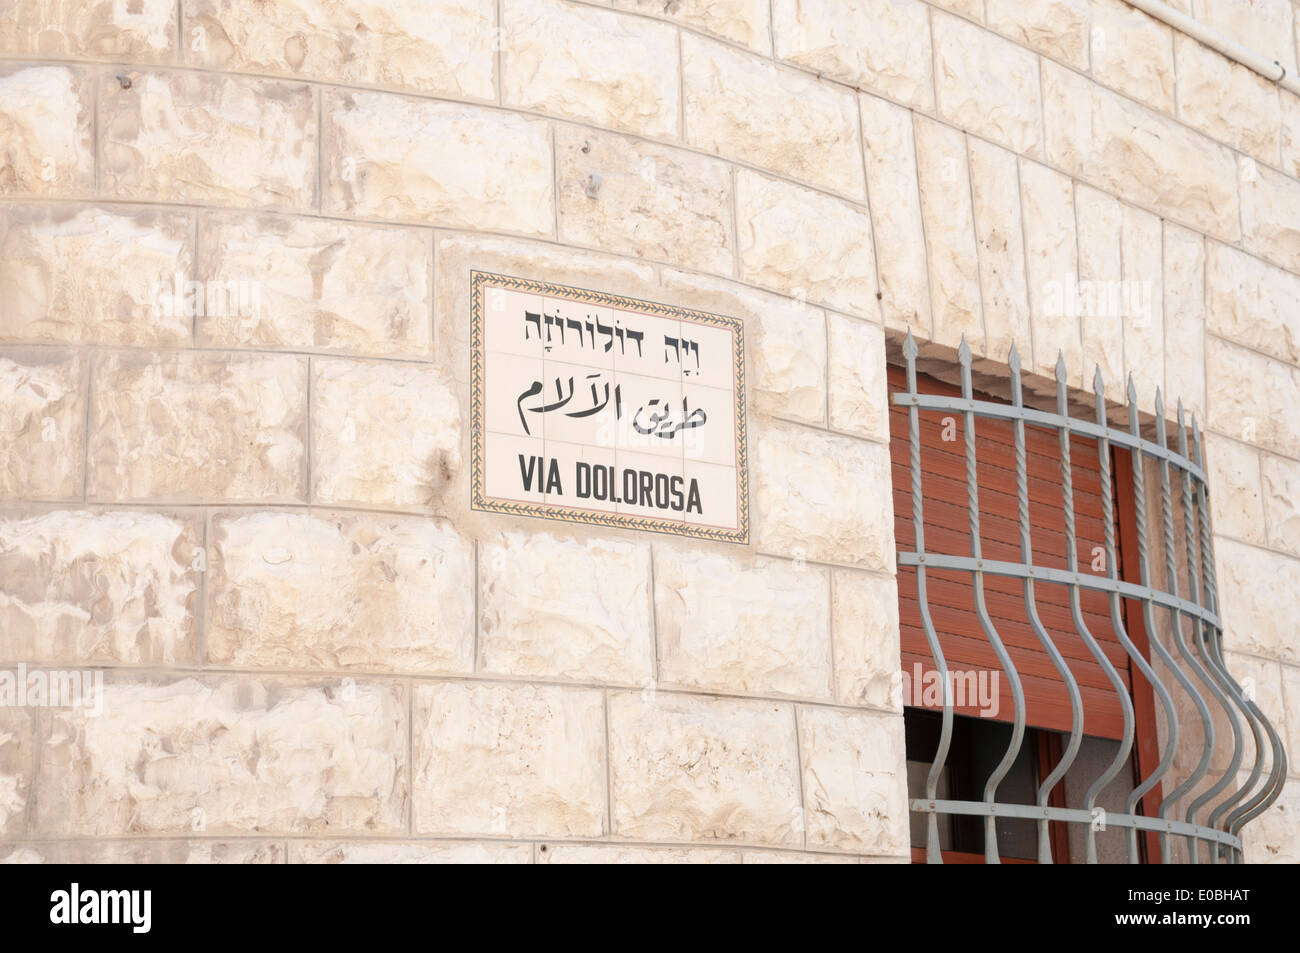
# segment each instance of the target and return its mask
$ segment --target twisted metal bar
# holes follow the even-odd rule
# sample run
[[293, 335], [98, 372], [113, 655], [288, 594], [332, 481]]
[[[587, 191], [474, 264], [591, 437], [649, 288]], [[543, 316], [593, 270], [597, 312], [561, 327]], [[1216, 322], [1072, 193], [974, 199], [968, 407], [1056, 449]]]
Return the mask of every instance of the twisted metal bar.
[[[1008, 678], [1013, 697], [1014, 714], [1012, 737], [1000, 762], [993, 768], [985, 784], [984, 799], [990, 806], [994, 805], [997, 788], [1012, 766], [1023, 742], [1026, 709], [1023, 689], [1016, 669], [987, 611], [983, 578], [975, 435], [974, 412], [969, 410], [965, 412], [965, 458], [971, 542], [971, 558], [976, 562], [972, 574], [976, 611], [982, 628]], [[985, 863], [1001, 863], [997, 845], [996, 820], [991, 812], [985, 819]], [[963, 396], [969, 400], [972, 396], [971, 365], [972, 355], [963, 334], [959, 350]]]
[[[1176, 679], [1192, 699], [1201, 718], [1204, 743], [1201, 756], [1194, 771], [1163, 798], [1158, 813], [1159, 818], [1166, 817], [1171, 806], [1193, 789], [1207, 770], [1213, 753], [1214, 729], [1208, 706], [1203, 697], [1180, 667], [1175, 664], [1172, 669]], [[1172, 594], [1178, 596], [1179, 590], [1168, 460], [1161, 458], [1159, 462], [1163, 530], [1163, 546], [1166, 568], [1166, 584]], [[1190, 652], [1183, 637], [1181, 612], [1175, 608], [1170, 608], [1171, 634], [1180, 655], [1202, 682], [1208, 682], [1208, 678]], [[1155, 404], [1159, 445], [1164, 449], [1167, 440], [1163, 400], [1158, 388]], [[1188, 845], [1194, 862], [1196, 857], [1196, 840], [1191, 836]], [[1169, 858], [1162, 855], [1162, 860], [1167, 863]]]
[[[1071, 728], [1069, 740], [1059, 763], [1043, 781], [1037, 792], [1037, 804], [1046, 808], [1052, 790], [1065, 776], [1075, 760], [1082, 741], [1084, 716], [1081, 695], [1077, 682], [1059, 650], [1042, 624], [1038, 613], [1033, 578], [1026, 575], [1022, 582], [1028, 618], [1035, 633], [1066, 687], [1071, 706]], [[1024, 565], [1033, 565], [1031, 529], [1028, 499], [1026, 446], [1024, 419], [1016, 418], [1015, 425], [1016, 481], [1021, 555]], [[1015, 407], [1023, 407], [1020, 358], [1014, 342], [1008, 358], [1012, 376], [1012, 400]], [[1038, 858], [1040, 863], [1052, 863], [1048, 815], [1038, 819]]]
[[[1098, 441], [1107, 577], [1117, 582], [1119, 558], [1117, 553], [1109, 436], [1103, 436]], [[1167, 710], [1172, 707], [1172, 702], [1162, 681], [1132, 640], [1125, 624], [1119, 590], [1111, 590], [1109, 594], [1109, 607], [1112, 626], [1125, 652], [1160, 697]], [[1094, 377], [1095, 404], [1098, 423], [1104, 427], [1106, 418], [1104, 381], [1098, 367]], [[1127, 832], [1126, 845], [1130, 864], [1137, 864], [1139, 859], [1136, 829], [1131, 827]], [[1126, 724], [1125, 734], [1118, 758], [1126, 761], [1131, 751], [1133, 738], [1130, 726]], [[1131, 803], [1128, 810], [1132, 812]]]
[[[1088, 628], [1082, 616], [1079, 584], [1073, 581], [1069, 587], [1071, 616], [1075, 628], [1116, 692], [1121, 708], [1123, 720], [1123, 741], [1113, 760], [1088, 788], [1085, 794], [1085, 810], [1091, 815], [1100, 794], [1128, 760], [1134, 734], [1135, 717], [1127, 686]], [[1058, 414], [1067, 421], [1058, 431], [1060, 452], [1067, 563], [1070, 572], [1078, 576], [1078, 562], [1071, 453], [1070, 449], [1071, 427], [1067, 409], [1066, 381], [1067, 373], [1063, 355], [1059, 351], [1056, 372]], [[1096, 830], [1090, 823], [1086, 832], [1085, 855], [1088, 863], [1097, 863]]]
[[[914, 401], [909, 407], [910, 467], [915, 553], [919, 559], [916, 565], [917, 594], [923, 628], [940, 680], [943, 707], [940, 739], [926, 781], [926, 798], [933, 800], [936, 796], [938, 782], [950, 748], [953, 725], [954, 703], [947, 665], [929, 610], [926, 585], [925, 548], [918, 409]], [[918, 350], [909, 328], [903, 349], [907, 367], [907, 381], [910, 394], [916, 396], [916, 361]], [[939, 842], [937, 814], [930, 814], [927, 820], [927, 863], [943, 863]]]

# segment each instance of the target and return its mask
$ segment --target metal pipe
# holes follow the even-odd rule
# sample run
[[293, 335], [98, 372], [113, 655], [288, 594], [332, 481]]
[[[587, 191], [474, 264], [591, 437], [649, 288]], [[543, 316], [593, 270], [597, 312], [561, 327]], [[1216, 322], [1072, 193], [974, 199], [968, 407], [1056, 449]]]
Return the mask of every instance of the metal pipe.
[[1125, 0], [1132, 6], [1184, 33], [1296, 95], [1300, 97], [1300, 83], [1276, 60], [1269, 60], [1251, 50], [1158, 0]]

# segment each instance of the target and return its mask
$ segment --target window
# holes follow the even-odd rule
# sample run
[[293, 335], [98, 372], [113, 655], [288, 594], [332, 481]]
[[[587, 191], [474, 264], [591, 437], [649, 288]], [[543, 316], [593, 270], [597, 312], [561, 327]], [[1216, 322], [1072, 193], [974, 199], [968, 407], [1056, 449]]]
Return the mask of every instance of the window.
[[[1017, 356], [1012, 352], [1009, 381], [993, 382], [1009, 399], [975, 391], [971, 356], [963, 341], [959, 368], [934, 364], [931, 375], [918, 370], [916, 344], [908, 335], [902, 367], [890, 367], [893, 485], [899, 565], [902, 680], [915, 846], [927, 860], [1097, 860], [1157, 861], [1179, 836], [1191, 861], [1235, 859], [1241, 827], [1275, 799], [1286, 773], [1278, 735], [1223, 665], [1199, 434], [1180, 425], [1173, 438], [1152, 423], [1153, 440], [1141, 432], [1131, 382], [1127, 429], [1113, 424], [1098, 375], [1092, 410], [1071, 408], [1063, 364], [1058, 364], [1055, 397], [1026, 407]], [[1236, 785], [1236, 770], [1210, 772], [1216, 725], [1231, 745], [1233, 766], [1255, 761], [1248, 784]], [[1182, 740], [1200, 744], [1175, 770], [1173, 751], [1180, 725]]]

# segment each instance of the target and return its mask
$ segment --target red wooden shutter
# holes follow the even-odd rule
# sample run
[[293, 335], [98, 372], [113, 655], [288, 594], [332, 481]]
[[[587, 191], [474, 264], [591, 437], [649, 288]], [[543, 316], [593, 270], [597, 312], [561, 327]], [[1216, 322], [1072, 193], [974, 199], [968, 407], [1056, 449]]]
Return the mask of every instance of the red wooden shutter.
[[[922, 410], [919, 415], [926, 551], [964, 556], [971, 555], [962, 414]], [[1070, 702], [1061, 678], [1028, 621], [1021, 580], [985, 574], [985, 598], [993, 622], [1019, 674], [1026, 697], [1027, 725], [1062, 731], [1071, 730]], [[983, 557], [1021, 563], [1015, 472], [1014, 428], [1011, 422], [977, 417], [977, 472]], [[1038, 614], [1077, 681], [1083, 700], [1085, 734], [1118, 739], [1122, 733], [1121, 704], [1104, 672], [1092, 656], [1072, 620], [1068, 586], [1039, 581], [1034, 584]], [[977, 619], [971, 573], [928, 569], [927, 579], [931, 617], [950, 670], [1003, 671]], [[1058, 433], [1026, 425], [1029, 509], [1035, 565], [1067, 569]], [[1097, 442], [1073, 435], [1071, 447], [1079, 570], [1090, 573], [1094, 560], [1105, 556]], [[914, 549], [907, 409], [890, 407], [891, 447], [896, 538], [899, 550]], [[899, 567], [902, 669], [911, 679], [919, 662], [922, 674], [934, 668], [919, 613], [915, 568]], [[1090, 632], [1129, 686], [1129, 660], [1111, 625], [1108, 597], [1104, 592], [1080, 590], [1083, 618]], [[918, 374], [918, 390], [959, 396], [960, 389]], [[998, 720], [1011, 721], [1013, 716], [1011, 691], [1001, 675]], [[890, 393], [907, 390], [904, 370], [889, 367]], [[957, 713], [979, 715], [977, 706], [957, 706]]]

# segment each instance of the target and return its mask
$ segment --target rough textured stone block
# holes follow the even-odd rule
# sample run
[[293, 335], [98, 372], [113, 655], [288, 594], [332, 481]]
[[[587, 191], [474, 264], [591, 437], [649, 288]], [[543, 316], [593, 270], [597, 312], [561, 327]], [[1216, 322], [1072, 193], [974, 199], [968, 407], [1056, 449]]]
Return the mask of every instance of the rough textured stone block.
[[762, 695], [778, 694], [809, 698], [828, 698], [832, 687], [829, 621], [829, 576], [824, 568], [766, 558], [747, 565], [717, 553], [657, 547], [655, 559], [655, 599], [661, 678], [665, 683], [737, 694]]
[[752, 408], [778, 416], [811, 423], [824, 424], [826, 416], [826, 314], [820, 309], [779, 295], [754, 290], [734, 282], [667, 270], [662, 275], [663, 286], [680, 292], [691, 306], [744, 319], [750, 358], [747, 369], [747, 399]]
[[1239, 159], [1239, 177], [1241, 185], [1241, 212], [1244, 247], [1293, 272], [1300, 272], [1300, 182], [1264, 167], [1246, 156]]
[[26, 832], [27, 806], [35, 771], [34, 753], [35, 749], [35, 720], [30, 709], [4, 706], [0, 711], [0, 835], [8, 837]]
[[1175, 82], [1174, 32], [1170, 27], [1120, 0], [1091, 0], [1091, 50], [1092, 74], [1096, 80], [1165, 113], [1174, 113]]
[[212, 521], [205, 616], [207, 659], [224, 666], [276, 669], [353, 669], [426, 673], [473, 671], [473, 545], [445, 522], [410, 517], [260, 512], [219, 516]]
[[1033, 341], [1032, 368], [1054, 380], [1058, 352], [1064, 355], [1070, 380], [1080, 382], [1084, 376], [1079, 316], [1069, 293], [1070, 285], [1077, 285], [1078, 250], [1073, 190], [1068, 178], [1042, 165], [1020, 160], [1020, 175], [1026, 246], [1026, 258]]
[[97, 514], [80, 511], [58, 511], [29, 516], [10, 515], [0, 522], [0, 625], [5, 637], [0, 647], [0, 658], [16, 661], [159, 663], [191, 663], [196, 660], [196, 618], [202, 561], [202, 530], [197, 518], [135, 511]]
[[341, 84], [394, 86], [481, 100], [494, 99], [496, 9], [493, 0], [350, 0], [323, 4], [307, 0], [289, 0], [268, 5], [252, 0], [183, 0], [187, 62], [220, 70], [297, 76]]
[[1257, 258], [1216, 242], [1209, 242], [1206, 256], [1207, 280], [1208, 331], [1290, 363], [1300, 363], [1300, 310], [1295, 306], [1300, 299], [1300, 277], [1261, 261]]
[[414, 831], [424, 833], [543, 837], [595, 837], [604, 833], [606, 782], [603, 699], [597, 691], [527, 685], [427, 684], [415, 688], [414, 727]]
[[1278, 88], [1274, 83], [1179, 32], [1175, 34], [1175, 54], [1177, 61], [1177, 91], [1178, 113], [1183, 120], [1218, 140], [1274, 165], [1278, 162], [1281, 118]]
[[1300, 407], [1300, 370], [1211, 336], [1206, 338], [1207, 420], [1210, 429], [1293, 458], [1300, 458], [1300, 424], [1290, 412], [1279, 412], [1279, 408]]
[[1295, 75], [1297, 65], [1294, 51], [1286, 39], [1293, 36], [1294, 17], [1291, 3], [1286, 0], [1195, 0], [1195, 16], [1198, 21], [1260, 54], [1267, 53], [1269, 59], [1278, 59], [1290, 75]]
[[798, 712], [808, 846], [882, 855], [908, 853], [907, 802], [906, 776], [900, 767], [905, 763], [902, 718], [893, 715], [802, 707]]
[[829, 196], [741, 169], [737, 174], [738, 239], [742, 279], [791, 295], [800, 301], [818, 301], [845, 312], [874, 319], [879, 309], [876, 293], [876, 275], [869, 215], [865, 210]]
[[[1273, 547], [1300, 556], [1300, 463], [1265, 453], [1262, 458], [1262, 481], [1264, 511], [1268, 528], [1268, 542]], [[1294, 717], [1300, 723], [1300, 708], [1296, 708]], [[1300, 758], [1300, 746], [1292, 749]]]
[[1084, 384], [1090, 386], [1093, 368], [1100, 368], [1111, 399], [1121, 400], [1125, 388], [1124, 359], [1125, 290], [1123, 284], [1122, 239], [1124, 215], [1121, 204], [1112, 197], [1087, 186], [1079, 185], [1074, 190], [1078, 253], [1078, 275], [1081, 304], [1086, 301], [1086, 307], [1079, 308]]
[[968, 138], [969, 161], [975, 229], [978, 246], [980, 288], [988, 356], [999, 361], [1005, 361], [1014, 342], [1023, 358], [1031, 357], [1030, 317], [1025, 265], [1025, 247], [1017, 162], [1013, 154], [982, 140]]
[[1207, 291], [1205, 242], [1202, 236], [1165, 221], [1164, 239], [1165, 393], [1174, 400], [1181, 398], [1189, 418], [1193, 415], [1202, 423], [1205, 419], [1205, 363], [1206, 295]]
[[776, 56], [780, 59], [856, 87], [874, 89], [898, 101], [929, 110], [934, 105], [928, 8], [918, 0], [773, 0], [772, 9]]
[[736, 864], [741, 863], [741, 852], [716, 848], [686, 848], [640, 847], [614, 845], [542, 844], [538, 850], [537, 859], [538, 863], [555, 864]]
[[1287, 715], [1287, 732], [1283, 739], [1284, 748], [1288, 756], [1288, 774], [1293, 777], [1300, 774], [1300, 767], [1296, 767], [1293, 763], [1300, 750], [1300, 668], [1282, 664], [1280, 668], [1282, 694]]
[[552, 235], [554, 225], [551, 141], [547, 122], [475, 107], [374, 93], [334, 90], [323, 94], [324, 211], [334, 214], [535, 234]]
[[759, 431], [756, 457], [751, 459], [756, 490], [757, 545], [762, 552], [890, 571], [895, 567], [890, 496], [889, 453], [883, 445], [790, 426], [777, 426]]
[[1211, 510], [1214, 532], [1259, 545], [1267, 545], [1261, 484], [1262, 477], [1260, 452], [1253, 447], [1213, 433], [1206, 433], [1204, 437], [1204, 452], [1209, 482]]
[[852, 93], [709, 40], [687, 34], [681, 39], [686, 141], [697, 147], [857, 199], [864, 197], [864, 176], [857, 138], [856, 104]]
[[933, 15], [936, 93], [939, 114], [966, 129], [995, 141], [1021, 154], [1041, 159], [1043, 151], [1043, 132], [1037, 57], [1022, 48], [956, 17], [937, 14]]
[[255, 308], [229, 308], [197, 317], [197, 341], [203, 345], [267, 347], [402, 356], [426, 356], [431, 348], [430, 237], [413, 230], [355, 225], [315, 219], [237, 214], [218, 214], [201, 218], [199, 274], [207, 287], [220, 286], [256, 289]]
[[929, 280], [911, 112], [873, 96], [861, 95], [859, 101], [871, 216], [878, 256], [881, 308], [885, 324], [897, 328], [913, 327], [925, 338], [930, 337], [931, 321]]
[[185, 282], [193, 278], [193, 220], [191, 214], [112, 208], [69, 209], [63, 206], [15, 206], [0, 212], [0, 295], [7, 303], [0, 311], [0, 340], [47, 341], [117, 345], [189, 345], [194, 319], [174, 301], [176, 274]]
[[899, 669], [899, 652], [898, 588], [895, 580], [884, 576], [835, 570], [832, 582], [832, 621], [836, 698], [843, 704], [868, 706], [899, 711], [901, 704], [893, 689]]
[[726, 163], [625, 137], [598, 133], [582, 127], [562, 126], [556, 133], [559, 216], [559, 235], [563, 241], [730, 275], [734, 268], [735, 245], [732, 222], [731, 173]]
[[86, 195], [94, 188], [94, 157], [92, 153], [93, 93], [87, 73], [79, 69], [55, 66], [13, 66], [0, 70], [0, 195]]
[[793, 713], [787, 705], [764, 702], [657, 694], [647, 700], [637, 693], [615, 694], [608, 701], [614, 830], [620, 837], [650, 841], [734, 841], [800, 847], [803, 821], [798, 778], [799, 767]]
[[745, 46], [765, 55], [770, 54], [771, 34], [769, 26], [769, 5], [763, 0], [682, 0], [666, 5], [660, 0], [610, 0], [615, 8], [640, 12], [662, 17]]
[[426, 366], [329, 358], [313, 360], [311, 404], [312, 434], [312, 500], [321, 503], [427, 510], [440, 497], [459, 471], [461, 461], [460, 410], [456, 400], [433, 368]]
[[58, 1], [33, 3], [7, 0], [0, 7], [0, 51], [9, 54], [66, 56], [78, 58], [122, 60], [133, 62], [159, 62], [171, 60], [176, 52], [178, 4], [171, 0], [142, 0], [134, 5], [107, 0], [93, 0], [72, 4]]
[[1300, 97], [1292, 94], [1284, 90], [1280, 90], [1281, 118], [1281, 170], [1294, 177], [1300, 177]]
[[1149, 207], [1178, 221], [1231, 242], [1240, 235], [1233, 155], [1228, 149], [1170, 119], [1150, 111], [1046, 61], [1042, 64], [1047, 158], [1055, 166], [1125, 200]]
[[1080, 69], [1087, 69], [1089, 60], [1089, 0], [986, 0], [987, 25], [1021, 44], [1037, 50]]
[[648, 683], [653, 674], [649, 544], [610, 539], [581, 540], [545, 534], [504, 533], [481, 544], [479, 558], [480, 612], [480, 650], [483, 670], [513, 675], [633, 684]]
[[829, 315], [829, 406], [830, 426], [834, 429], [886, 443], [889, 439], [885, 339], [879, 326], [837, 315]]
[[1300, 647], [1296, 643], [1291, 615], [1277, 611], [1279, 606], [1288, 605], [1295, 592], [1300, 590], [1300, 560], [1219, 537], [1215, 542], [1216, 558], [1221, 614], [1227, 628], [1223, 642], [1228, 649], [1296, 664], [1300, 659]]
[[1300, 863], [1300, 846], [1294, 833], [1300, 825], [1300, 796], [1293, 785], [1288, 785], [1282, 792], [1278, 800], [1258, 818], [1243, 829], [1243, 853], [1247, 863], [1263, 863], [1293, 864]]
[[[1123, 326], [1125, 362], [1138, 390], [1139, 407], [1153, 410], [1155, 393], [1164, 386], [1163, 252], [1161, 222], [1157, 216], [1125, 205], [1122, 211], [1121, 243], [1122, 277], [1125, 284]], [[1166, 394], [1166, 411], [1173, 414], [1176, 398]]]
[[915, 121], [921, 204], [925, 229], [935, 341], [956, 348], [964, 336], [975, 352], [982, 353], [985, 347], [980, 296], [979, 269], [965, 135], [951, 128], [923, 117]]
[[99, 77], [99, 162], [102, 188], [114, 197], [172, 202], [285, 209], [312, 207], [316, 199], [317, 141], [316, 92], [306, 85], [195, 73], [129, 71], [129, 89], [112, 76]]
[[59, 351], [26, 351], [0, 350], [0, 430], [0, 499], [53, 500], [81, 497], [84, 469], [87, 360]]
[[332, 842], [292, 841], [290, 845], [289, 862], [307, 864], [523, 864], [532, 863], [533, 845], [492, 842], [347, 841]]
[[407, 703], [401, 686], [377, 683], [221, 677], [147, 680], [124, 677], [105, 680], [103, 712], [96, 716], [83, 709], [52, 709], [43, 721], [34, 833], [97, 836], [131, 833], [248, 832], [315, 833], [390, 833], [402, 829], [407, 815]]
[[286, 851], [284, 842], [273, 842], [242, 840], [229, 841], [195, 838], [187, 840], [159, 839], [110, 841], [76, 841], [68, 842], [40, 841], [23, 844], [0, 846], [0, 863], [97, 864], [285, 864]]
[[163, 355], [127, 352], [102, 356], [92, 369], [88, 492], [90, 499], [191, 501], [206, 500], [284, 502], [305, 500], [304, 444], [307, 385], [305, 359], [289, 356], [247, 356], [219, 353], [179, 353]]
[[504, 0], [502, 7], [502, 90], [504, 103], [662, 139], [677, 139], [679, 129], [678, 50], [676, 31], [668, 25], [558, 0]]

